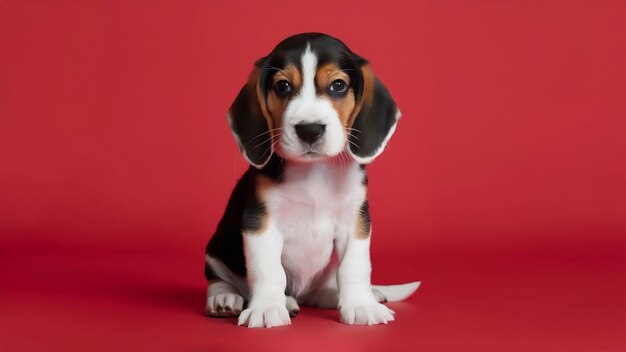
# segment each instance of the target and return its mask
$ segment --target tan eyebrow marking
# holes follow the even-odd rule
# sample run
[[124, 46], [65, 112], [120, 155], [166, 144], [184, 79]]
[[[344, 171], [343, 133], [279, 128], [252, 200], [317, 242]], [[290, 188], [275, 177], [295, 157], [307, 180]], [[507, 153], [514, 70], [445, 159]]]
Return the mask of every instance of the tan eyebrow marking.
[[330, 83], [337, 79], [341, 79], [349, 85], [351, 83], [348, 75], [343, 71], [334, 63], [327, 63], [318, 68], [315, 79], [316, 79], [316, 83], [319, 89], [323, 91], [330, 85]]
[[342, 70], [340, 68], [336, 63], [326, 63], [319, 67], [317, 70], [315, 78], [316, 84], [322, 95], [327, 96], [338, 115], [342, 126], [349, 128], [353, 120], [352, 116], [356, 106], [354, 92], [352, 88], [349, 88], [349, 92], [344, 98], [338, 99], [334, 99], [329, 96], [328, 89], [329, 85], [335, 80], [340, 79], [350, 86], [351, 83], [349, 75]]
[[[267, 103], [267, 109], [271, 118], [272, 139], [272, 143], [274, 143], [280, 132], [280, 128], [282, 128], [282, 123], [283, 115], [288, 103], [288, 100], [277, 97], [273, 89], [270, 88], [268, 92]], [[288, 64], [285, 68], [277, 70], [272, 79], [272, 85], [273, 85], [282, 80], [287, 80], [292, 86], [295, 91], [300, 91], [302, 84], [302, 76], [297, 67], [293, 64]]]
[[292, 64], [288, 64], [285, 68], [276, 72], [273, 77], [273, 85], [281, 80], [286, 80], [293, 86], [295, 90], [299, 90], [302, 84], [302, 80], [300, 71], [296, 67], [296, 66]]

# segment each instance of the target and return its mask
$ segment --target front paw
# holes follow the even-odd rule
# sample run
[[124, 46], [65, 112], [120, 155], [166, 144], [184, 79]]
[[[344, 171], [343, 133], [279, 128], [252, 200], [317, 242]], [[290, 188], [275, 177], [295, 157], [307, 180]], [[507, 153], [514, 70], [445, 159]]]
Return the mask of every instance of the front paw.
[[245, 325], [250, 328], [264, 327], [268, 328], [273, 327], [287, 325], [291, 324], [289, 313], [286, 307], [285, 303], [265, 301], [256, 301], [252, 300], [246, 310], [243, 310], [239, 316], [238, 325]]
[[395, 312], [388, 308], [384, 305], [374, 300], [372, 302], [361, 304], [345, 304], [340, 307], [340, 319], [342, 323], [353, 325], [365, 325], [386, 324], [390, 321], [393, 321]]

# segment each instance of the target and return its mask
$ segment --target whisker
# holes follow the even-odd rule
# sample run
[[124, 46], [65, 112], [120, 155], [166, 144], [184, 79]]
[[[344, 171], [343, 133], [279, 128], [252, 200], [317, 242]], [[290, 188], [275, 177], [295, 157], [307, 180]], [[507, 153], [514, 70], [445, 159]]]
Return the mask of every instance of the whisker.
[[348, 136], [352, 137], [360, 141], [360, 139], [354, 135], [350, 133], [348, 133]]
[[254, 150], [268, 142], [270, 142], [273, 138], [274, 137], [270, 137], [258, 144], [254, 147], [251, 149]]
[[266, 150], [261, 157], [262, 160], [264, 158], [267, 153], [267, 152], [272, 150], [275, 145], [280, 141], [278, 140], [276, 141], [270, 145], [270, 147], [266, 149]]
[[340, 153], [339, 155], [340, 169], [340, 176], [344, 175], [343, 174], [343, 163], [342, 154], [344, 153]]
[[360, 147], [355, 143], [349, 140], [347, 141], [350, 143], [358, 149], [360, 149]]
[[359, 130], [354, 128], [348, 127], [347, 128], [348, 130], [352, 130], [358, 132], [358, 133], [362, 133], [363, 132]]
[[348, 163], [350, 162], [350, 157], [347, 151], [343, 151], [345, 152], [342, 152], [345, 162]]
[[271, 136], [265, 140], [258, 144], [254, 147], [251, 149], [253, 150], [270, 141], [275, 137], [279, 140], [281, 135], [281, 133], [277, 133], [275, 136]]
[[[269, 150], [270, 149], [278, 143], [280, 139], [279, 138], [281, 134], [279, 131], [275, 136], [272, 136], [265, 140], [255, 146], [252, 150], [256, 149], [262, 145], [273, 139], [273, 137], [278, 137], [277, 141], [270, 145], [271, 146], [267, 149]], [[237, 155], [239, 156], [239, 160], [243, 160], [243, 151], [240, 151], [233, 156], [233, 175], [236, 174], [237, 169], [236, 166], [238, 160]], [[247, 145], [254, 140], [266, 134], [276, 131], [282, 130], [282, 128], [275, 128], [260, 134], [251, 139], [246, 145]], [[263, 154], [264, 156], [267, 152], [267, 151]]]
[[272, 129], [268, 131], [262, 133], [254, 137], [249, 141], [246, 144], [246, 145], [253, 141], [254, 140], [266, 134], [273, 132], [274, 131], [281, 130], [283, 129], [279, 127], [279, 128]]

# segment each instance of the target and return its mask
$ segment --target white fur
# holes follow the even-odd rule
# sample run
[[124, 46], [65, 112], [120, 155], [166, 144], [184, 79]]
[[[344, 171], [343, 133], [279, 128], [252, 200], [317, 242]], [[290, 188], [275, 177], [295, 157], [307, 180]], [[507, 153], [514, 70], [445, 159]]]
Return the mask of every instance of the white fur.
[[[324, 96], [318, 96], [316, 92], [315, 81], [318, 59], [308, 46], [301, 59], [302, 67], [302, 87], [298, 95], [290, 101], [283, 115], [283, 130], [280, 141], [281, 152], [286, 156], [293, 159], [308, 160], [317, 160], [324, 157], [335, 156], [344, 150], [346, 142], [346, 135], [337, 112], [333, 107], [328, 97]], [[312, 145], [302, 142], [296, 134], [294, 126], [302, 123], [318, 123], [326, 125], [325, 132], [318, 142]], [[317, 154], [312, 156], [305, 153], [312, 152]]]
[[235, 317], [239, 315], [243, 308], [244, 299], [239, 293], [236, 288], [224, 281], [219, 280], [214, 282], [213, 282], [208, 286], [207, 293], [207, 297], [205, 310], [207, 315], [219, 317]]
[[422, 283], [418, 281], [409, 283], [397, 285], [373, 285], [373, 291], [378, 291], [381, 296], [385, 300], [390, 302], [399, 301], [403, 300], [407, 298], [417, 290]]
[[240, 277], [234, 273], [225, 265], [219, 259], [213, 258], [208, 255], [205, 255], [205, 259], [207, 263], [212, 269], [218, 277], [227, 282], [237, 290], [235, 291], [242, 295], [245, 299], [249, 299], [249, 292], [246, 280]]
[[341, 321], [347, 324], [370, 325], [382, 323], [386, 324], [393, 319], [394, 312], [379, 302], [372, 290], [370, 279], [371, 275], [371, 266], [369, 249], [370, 245], [370, 237], [363, 239], [357, 238], [354, 236], [348, 236], [347, 240], [341, 248], [339, 248], [340, 262], [338, 273], [339, 302], [340, 316]]
[[324, 162], [308, 163], [293, 163], [287, 168], [284, 182], [266, 191], [265, 200], [268, 211], [275, 220], [284, 239], [284, 246], [282, 254], [282, 264], [288, 276], [288, 292], [298, 299], [302, 299], [312, 288], [316, 288], [324, 278], [323, 272], [329, 263], [333, 252], [333, 243], [335, 239], [343, 239], [353, 230], [358, 210], [365, 198], [365, 190], [362, 184], [363, 173], [355, 162], [340, 166], [338, 159]]
[[[285, 289], [300, 302], [314, 297], [318, 300], [312, 304], [336, 307], [337, 295], [336, 284], [332, 284], [336, 273], [336, 266], [329, 266], [335, 242], [350, 243], [349, 237], [354, 237], [356, 219], [359, 209], [365, 198], [365, 189], [362, 184], [363, 174], [357, 163], [351, 161], [346, 165], [340, 164], [338, 160], [329, 160], [313, 163], [290, 163], [282, 182], [266, 190], [264, 199], [269, 218], [266, 230], [260, 234], [244, 234], [244, 246], [251, 297], [248, 308], [240, 314], [239, 324], [253, 327], [290, 325], [286, 307]], [[357, 276], [366, 278], [363, 282], [369, 295], [373, 297], [369, 283], [369, 267], [358, 269]], [[322, 298], [320, 288], [326, 288], [330, 294]], [[356, 240], [369, 246], [369, 239]]]
[[276, 226], [274, 220], [270, 218], [264, 233], [243, 233], [243, 239], [248, 281], [251, 294], [251, 298], [246, 309], [239, 316], [238, 325], [246, 325], [250, 327], [270, 327], [286, 325], [290, 325], [291, 321], [286, 306], [286, 298], [285, 294], [286, 278], [281, 262], [281, 255], [283, 248], [283, 238]]

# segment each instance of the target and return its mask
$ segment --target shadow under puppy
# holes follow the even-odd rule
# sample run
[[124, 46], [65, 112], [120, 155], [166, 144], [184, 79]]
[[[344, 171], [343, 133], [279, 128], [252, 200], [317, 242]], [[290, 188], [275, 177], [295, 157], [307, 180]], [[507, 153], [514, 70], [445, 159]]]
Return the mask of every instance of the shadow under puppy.
[[340, 321], [349, 324], [380, 324], [394, 320], [394, 312], [380, 302], [401, 300], [413, 294], [420, 282], [389, 286], [371, 286], [370, 242], [371, 232], [367, 195], [367, 179], [365, 166], [378, 156], [395, 130], [400, 114], [389, 92], [374, 75], [366, 60], [354, 53], [338, 39], [319, 33], [305, 33], [290, 37], [279, 43], [269, 55], [257, 61], [253, 71], [229, 110], [228, 121], [245, 159], [252, 165], [237, 183], [215, 233], [207, 245], [205, 273], [209, 282], [205, 313], [217, 317], [239, 317], [238, 324], [250, 327], [271, 327], [291, 324], [289, 319], [299, 313], [299, 304], [340, 310]]

